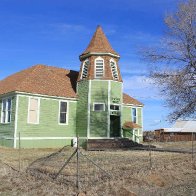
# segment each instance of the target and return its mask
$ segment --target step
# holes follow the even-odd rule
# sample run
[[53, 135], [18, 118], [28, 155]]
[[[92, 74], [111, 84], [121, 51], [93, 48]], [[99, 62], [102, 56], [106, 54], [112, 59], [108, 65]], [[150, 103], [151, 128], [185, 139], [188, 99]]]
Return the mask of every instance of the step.
[[128, 139], [129, 138], [121, 138], [117, 139], [89, 139], [87, 142], [87, 150], [101, 150], [118, 149], [129, 148], [139, 146], [139, 144], [133, 141]]

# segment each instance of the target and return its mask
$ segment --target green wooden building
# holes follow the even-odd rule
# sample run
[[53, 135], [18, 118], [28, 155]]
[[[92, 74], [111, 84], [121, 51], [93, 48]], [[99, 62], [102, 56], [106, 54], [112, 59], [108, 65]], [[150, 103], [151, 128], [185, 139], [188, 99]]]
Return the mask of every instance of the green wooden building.
[[45, 65], [36, 65], [27, 69], [14, 74], [0, 81], [0, 145], [4, 146], [17, 148], [19, 144], [19, 132], [20, 136], [21, 146], [25, 148], [56, 147], [61, 147], [65, 145], [71, 145], [72, 140], [78, 135], [80, 137], [80, 141], [85, 142], [89, 139], [112, 139], [116, 138], [127, 137], [138, 142], [142, 142], [143, 117], [142, 110], [143, 104], [128, 95], [123, 93], [123, 82], [118, 63], [120, 56], [112, 48], [100, 26], [98, 26], [87, 48], [79, 57], [81, 64], [79, 72]]

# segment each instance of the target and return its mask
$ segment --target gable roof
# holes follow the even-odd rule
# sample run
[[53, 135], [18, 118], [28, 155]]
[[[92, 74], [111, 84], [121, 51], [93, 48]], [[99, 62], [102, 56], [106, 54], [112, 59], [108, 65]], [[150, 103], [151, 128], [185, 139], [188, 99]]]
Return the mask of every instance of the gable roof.
[[130, 104], [143, 106], [144, 104], [140, 102], [132, 97], [125, 93], [123, 93], [123, 103], [126, 104]]
[[101, 27], [102, 26], [98, 26], [88, 46], [84, 52], [83, 52], [81, 56], [86, 54], [95, 52], [96, 53], [111, 53], [119, 56], [119, 54], [113, 50], [113, 49], [110, 44]]
[[135, 123], [130, 121], [126, 121], [123, 125], [123, 129], [130, 129], [141, 128], [141, 126]]
[[[77, 80], [79, 72], [71, 70], [68, 70], [61, 68], [50, 66], [38, 64], [29, 68], [16, 73], [0, 81], [0, 95], [15, 91], [22, 92], [52, 96], [64, 97], [71, 98], [77, 98], [76, 91]], [[143, 104], [137, 100], [124, 93], [123, 96], [123, 103], [125, 104], [142, 105], [143, 107]]]
[[0, 81], [0, 94], [4, 94], [15, 91], [31, 93], [47, 95], [52, 96], [56, 96], [74, 98], [76, 97], [76, 83], [78, 75], [78, 72], [70, 70], [66, 70], [62, 68], [52, 67], [53, 66], [40, 65], [36, 65], [27, 69], [14, 74]]

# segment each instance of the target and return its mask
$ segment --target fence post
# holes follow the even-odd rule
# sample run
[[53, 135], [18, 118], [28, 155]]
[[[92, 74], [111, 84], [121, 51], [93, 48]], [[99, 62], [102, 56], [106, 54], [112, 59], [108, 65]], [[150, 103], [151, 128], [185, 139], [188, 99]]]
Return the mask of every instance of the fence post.
[[149, 159], [150, 169], [152, 169], [152, 161], [151, 154], [151, 150], [150, 141], [149, 143]]
[[80, 187], [79, 180], [79, 138], [77, 135], [77, 178], [76, 185], [79, 192]]
[[19, 173], [21, 170], [21, 142], [20, 131], [19, 134]]
[[192, 160], [191, 158], [193, 164], [194, 155], [193, 157], [194, 150], [193, 141], [194, 138], [193, 137], [194, 135], [192, 131]]

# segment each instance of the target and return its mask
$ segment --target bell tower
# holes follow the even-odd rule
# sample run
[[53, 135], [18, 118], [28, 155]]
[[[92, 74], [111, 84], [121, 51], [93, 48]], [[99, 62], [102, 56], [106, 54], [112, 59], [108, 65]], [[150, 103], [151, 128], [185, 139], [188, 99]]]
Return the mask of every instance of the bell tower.
[[114, 51], [100, 26], [98, 26], [88, 46], [84, 52], [79, 56], [81, 63], [80, 70], [78, 78], [77, 87], [78, 100], [77, 111], [77, 131], [80, 137], [95, 138], [106, 138], [121, 137], [121, 117], [122, 91], [122, 79], [120, 71], [118, 64], [120, 57], [118, 53]]

